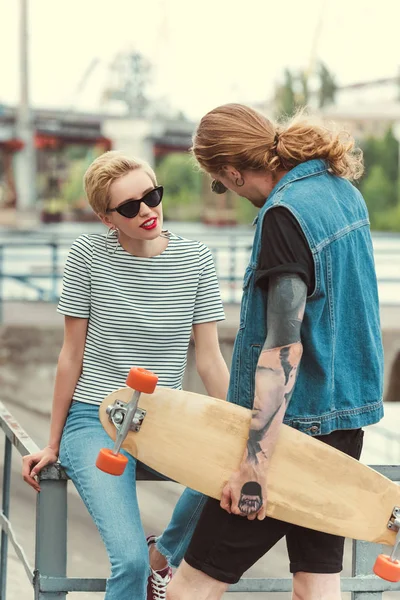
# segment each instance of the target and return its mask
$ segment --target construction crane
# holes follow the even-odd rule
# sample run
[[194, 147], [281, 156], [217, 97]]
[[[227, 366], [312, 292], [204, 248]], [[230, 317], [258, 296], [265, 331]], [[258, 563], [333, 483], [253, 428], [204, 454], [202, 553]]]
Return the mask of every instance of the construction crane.
[[318, 52], [318, 46], [321, 35], [323, 29], [323, 25], [325, 13], [328, 4], [328, 0], [323, 0], [320, 10], [319, 16], [314, 32], [313, 41], [311, 49], [308, 68], [305, 71], [305, 75], [307, 82], [311, 76], [315, 74], [315, 70], [317, 62]]
[[96, 57], [91, 60], [84, 72], [75, 89], [72, 96], [68, 110], [71, 112], [75, 111], [80, 97], [82, 93], [86, 87], [88, 82], [94, 71], [101, 61]]

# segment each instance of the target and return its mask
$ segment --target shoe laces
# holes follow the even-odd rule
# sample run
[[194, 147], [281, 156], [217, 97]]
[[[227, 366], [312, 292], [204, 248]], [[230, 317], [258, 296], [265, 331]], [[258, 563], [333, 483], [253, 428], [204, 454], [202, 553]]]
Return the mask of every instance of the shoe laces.
[[154, 600], [166, 600], [167, 584], [171, 581], [171, 576], [169, 571], [164, 578], [160, 574], [153, 570], [151, 578], [151, 585], [154, 596]]

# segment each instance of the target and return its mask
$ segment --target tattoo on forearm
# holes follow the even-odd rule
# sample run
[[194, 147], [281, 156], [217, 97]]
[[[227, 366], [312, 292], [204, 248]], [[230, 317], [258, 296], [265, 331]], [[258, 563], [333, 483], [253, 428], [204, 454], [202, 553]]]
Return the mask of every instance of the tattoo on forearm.
[[284, 347], [280, 349], [280, 357], [281, 363], [285, 376], [285, 384], [288, 382], [290, 373], [291, 373], [293, 369], [293, 365], [290, 364], [289, 355], [290, 351], [290, 347]]
[[305, 309], [307, 293], [306, 285], [298, 275], [285, 275], [277, 277], [271, 279], [268, 291], [267, 320], [267, 338], [263, 349], [281, 348], [300, 341], [300, 331]]
[[265, 450], [263, 450], [260, 444], [269, 428], [271, 424], [278, 412], [280, 408], [280, 406], [276, 408], [276, 409], [262, 429], [258, 430], [251, 428], [249, 432], [249, 438], [247, 446], [248, 452], [248, 461], [257, 464], [258, 462], [258, 455], [261, 454], [265, 458], [267, 458], [267, 454]]
[[239, 509], [243, 515], [247, 515], [258, 512], [263, 504], [262, 491], [261, 485], [259, 483], [251, 481], [246, 483], [242, 488], [238, 505]]
[[298, 367], [300, 362], [302, 350], [300, 339], [300, 330], [305, 308], [307, 291], [305, 283], [296, 275], [290, 276], [285, 275], [272, 279], [269, 286], [267, 316], [268, 335], [260, 357], [256, 373], [256, 391], [247, 447], [247, 461], [256, 465], [261, 460], [267, 458], [268, 434], [279, 415], [283, 417], [293, 392]]

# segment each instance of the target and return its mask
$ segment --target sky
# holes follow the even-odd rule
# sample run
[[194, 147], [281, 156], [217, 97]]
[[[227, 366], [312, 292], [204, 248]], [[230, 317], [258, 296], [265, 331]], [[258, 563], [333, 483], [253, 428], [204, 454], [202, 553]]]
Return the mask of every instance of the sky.
[[[29, 55], [31, 99], [33, 105], [44, 107], [73, 107], [78, 109], [98, 111], [100, 93], [110, 78], [108, 66], [117, 53], [133, 49], [142, 52], [154, 65], [153, 97], [166, 99], [173, 106], [195, 119], [218, 104], [234, 101], [259, 103], [268, 99], [286, 67], [297, 69], [308, 68], [313, 57], [326, 63], [340, 84], [396, 75], [400, 67], [400, 0], [252, 0], [114, 0], [29, 0], [30, 51]], [[0, 103], [13, 104], [18, 101], [19, 87], [18, 22], [20, 0], [0, 0]], [[93, 59], [98, 61], [81, 94], [76, 94], [78, 84]]]

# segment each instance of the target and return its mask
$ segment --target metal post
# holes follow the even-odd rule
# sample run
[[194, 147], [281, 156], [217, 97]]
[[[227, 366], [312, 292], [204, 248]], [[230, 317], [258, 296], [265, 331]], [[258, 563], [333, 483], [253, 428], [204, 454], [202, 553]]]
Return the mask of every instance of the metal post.
[[219, 251], [220, 249], [217, 245], [213, 250], [213, 256], [215, 268], [217, 274], [217, 278], [220, 273], [219, 270], [219, 257], [220, 253]]
[[37, 504], [36, 534], [35, 571], [35, 600], [65, 600], [66, 592], [41, 592], [41, 578], [66, 577], [67, 555], [67, 478], [63, 470], [56, 464], [42, 471], [40, 478], [41, 491], [38, 495]]
[[398, 159], [397, 164], [398, 162], [397, 177], [397, 181], [396, 179], [397, 187], [397, 201], [399, 206], [400, 204], [400, 131], [399, 133], [400, 124], [396, 123], [395, 127], [397, 131], [396, 139], [398, 144], [397, 147]]
[[36, 192], [35, 177], [36, 165], [34, 141], [34, 131], [32, 113], [29, 100], [29, 38], [28, 15], [28, 4], [27, 0], [20, 0], [20, 18], [19, 37], [20, 59], [20, 97], [16, 122], [16, 135], [24, 142], [24, 148], [15, 155], [16, 180], [17, 196], [17, 209], [22, 212], [26, 212], [33, 209], [36, 198]]
[[236, 268], [237, 248], [237, 244], [235, 238], [231, 238], [230, 249], [229, 277], [230, 295], [230, 299], [231, 303], [235, 303], [236, 291]]
[[3, 322], [4, 312], [4, 295], [3, 297], [4, 291], [4, 246], [2, 243], [0, 246], [0, 324], [4, 323]]
[[52, 293], [51, 301], [53, 302], [56, 300], [57, 296], [57, 267], [58, 251], [58, 247], [57, 243], [53, 242], [51, 246], [52, 246], [52, 278], [51, 295]]
[[397, 75], [397, 101], [400, 102], [400, 65], [398, 66]]
[[[3, 480], [2, 503], [2, 513], [7, 519], [9, 518], [10, 498], [11, 468], [12, 445], [10, 440], [6, 437], [5, 444], [4, 464], [3, 471]], [[8, 537], [6, 532], [2, 529], [1, 534], [1, 543], [0, 566], [0, 600], [6, 600], [6, 587], [7, 565], [8, 541]]]
[[392, 127], [392, 131], [395, 138], [398, 143], [398, 149], [397, 147], [398, 155], [398, 163], [397, 184], [397, 197], [399, 205], [400, 203], [400, 121], [396, 121]]
[[[360, 576], [370, 576], [372, 572], [374, 562], [378, 554], [378, 546], [365, 542], [355, 540], [353, 543], [353, 557], [352, 575], [353, 577]], [[382, 600], [382, 592], [356, 592], [358, 591], [352, 593], [352, 600]]]

